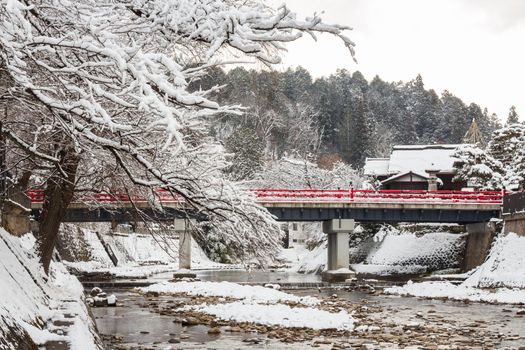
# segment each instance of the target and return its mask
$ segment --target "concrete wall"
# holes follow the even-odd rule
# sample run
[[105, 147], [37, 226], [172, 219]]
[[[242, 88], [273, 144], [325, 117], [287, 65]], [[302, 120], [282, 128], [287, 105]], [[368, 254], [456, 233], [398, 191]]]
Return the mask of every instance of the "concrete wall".
[[496, 224], [492, 222], [479, 223], [467, 224], [466, 227], [468, 234], [467, 242], [463, 264], [463, 270], [468, 271], [482, 264], [486, 259], [490, 251], [491, 246], [496, 233]]
[[505, 224], [504, 228], [504, 232], [507, 233], [513, 232], [521, 236], [525, 236], [525, 213], [514, 213], [516, 214], [504, 215], [503, 217]]

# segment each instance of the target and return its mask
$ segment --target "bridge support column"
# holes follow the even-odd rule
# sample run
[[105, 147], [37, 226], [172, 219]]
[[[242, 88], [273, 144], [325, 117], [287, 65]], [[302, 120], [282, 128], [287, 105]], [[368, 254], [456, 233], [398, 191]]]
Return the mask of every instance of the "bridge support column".
[[184, 270], [191, 270], [191, 245], [192, 237], [191, 233], [194, 222], [188, 219], [175, 219], [174, 224], [175, 228], [175, 232], [179, 234], [179, 269], [184, 271], [181, 271], [174, 273], [174, 278], [179, 278], [188, 277], [192, 278], [197, 276], [195, 274]]
[[469, 271], [483, 263], [487, 257], [491, 247], [496, 231], [496, 225], [492, 222], [481, 222], [479, 223], [466, 224], [466, 229], [468, 234], [467, 241], [463, 263], [463, 271]]
[[354, 230], [355, 224], [354, 219], [334, 219], [323, 222], [323, 232], [328, 235], [328, 245], [327, 270], [322, 273], [322, 281], [332, 282], [343, 281], [354, 276], [356, 274], [349, 269], [349, 234]]

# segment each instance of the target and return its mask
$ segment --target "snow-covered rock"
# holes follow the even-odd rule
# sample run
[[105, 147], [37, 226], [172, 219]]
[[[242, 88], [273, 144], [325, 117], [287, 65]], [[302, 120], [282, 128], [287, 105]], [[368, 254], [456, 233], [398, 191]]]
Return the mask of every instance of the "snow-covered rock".
[[316, 305], [320, 303], [319, 299], [309, 296], [301, 297], [274, 289], [258, 286], [241, 285], [236, 283], [228, 282], [167, 282], [165, 281], [146, 287], [139, 288], [139, 290], [145, 293], [151, 292], [162, 293], [184, 293], [192, 295], [206, 296], [225, 297], [243, 300], [252, 302], [261, 303], [294, 302], [309, 305]]
[[251, 322], [259, 324], [286, 327], [303, 327], [315, 329], [328, 329], [349, 330], [353, 329], [354, 320], [350, 314], [344, 310], [337, 313], [332, 313], [314, 308], [310, 307], [302, 308], [279, 304], [271, 305], [256, 304], [243, 302], [235, 302], [231, 303], [210, 305], [203, 304], [198, 306], [189, 306], [182, 309], [196, 311], [213, 315], [222, 320], [241, 322]]

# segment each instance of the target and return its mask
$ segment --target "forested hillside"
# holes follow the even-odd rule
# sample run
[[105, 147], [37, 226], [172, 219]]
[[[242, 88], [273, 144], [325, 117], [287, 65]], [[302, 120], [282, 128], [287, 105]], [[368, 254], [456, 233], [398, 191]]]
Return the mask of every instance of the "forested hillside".
[[217, 85], [225, 85], [229, 88], [219, 89], [214, 97], [224, 104], [239, 104], [248, 108], [244, 116], [224, 116], [213, 128], [216, 137], [223, 141], [227, 150], [235, 154], [237, 167], [231, 170], [237, 179], [249, 179], [260, 169], [265, 160], [279, 158], [285, 153], [294, 153], [304, 157], [331, 164], [334, 160], [341, 159], [357, 168], [363, 166], [366, 157], [387, 157], [393, 144], [460, 143], [471, 122], [475, 118], [486, 140], [494, 130], [501, 126], [498, 117], [474, 103], [468, 105], [448, 91], [444, 91], [440, 96], [433, 90], [427, 90], [420, 75], [408, 82], [386, 82], [377, 76], [369, 83], [359, 71], [352, 73], [340, 69], [335, 75], [314, 80], [308, 71], [300, 67], [283, 72], [247, 70], [243, 68], [236, 68], [227, 72], [217, 69], [210, 69], [207, 75], [192, 83], [192, 88], [205, 90]]

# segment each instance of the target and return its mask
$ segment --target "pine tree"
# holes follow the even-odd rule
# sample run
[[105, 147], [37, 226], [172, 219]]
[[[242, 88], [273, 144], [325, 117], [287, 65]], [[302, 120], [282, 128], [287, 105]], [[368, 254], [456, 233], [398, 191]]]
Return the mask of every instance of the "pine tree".
[[466, 107], [462, 100], [445, 90], [442, 95], [442, 104], [440, 127], [436, 129], [435, 137], [438, 141], [446, 143], [460, 143], [462, 140], [465, 132], [468, 128], [471, 122], [468, 116], [468, 112]]
[[251, 180], [255, 174], [261, 171], [263, 165], [264, 149], [264, 144], [262, 139], [258, 136], [253, 128], [241, 127], [236, 130], [226, 141], [226, 150], [232, 154], [231, 165], [228, 171], [233, 180]]
[[516, 107], [515, 106], [511, 106], [509, 110], [509, 112], [508, 117], [506, 122], [506, 126], [510, 126], [508, 125], [519, 123], [519, 117], [516, 111]]
[[485, 151], [476, 146], [468, 145], [464, 145], [460, 147], [454, 156], [458, 159], [454, 165], [457, 169], [456, 179], [466, 181], [473, 185], [486, 189], [509, 189], [524, 188], [525, 184], [525, 125], [519, 124], [512, 124], [509, 126], [495, 131], [491, 140], [488, 145]]

